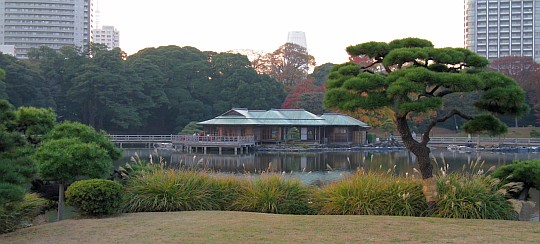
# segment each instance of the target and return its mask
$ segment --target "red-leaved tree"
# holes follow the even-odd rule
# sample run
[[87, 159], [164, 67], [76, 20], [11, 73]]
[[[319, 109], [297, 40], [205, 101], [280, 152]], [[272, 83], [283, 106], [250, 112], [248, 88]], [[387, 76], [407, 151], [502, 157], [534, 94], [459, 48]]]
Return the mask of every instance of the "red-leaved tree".
[[536, 119], [536, 123], [540, 123], [540, 64], [536, 63], [532, 57], [510, 56], [508, 57], [503, 57], [493, 61], [489, 66], [490, 68], [498, 71], [516, 80], [517, 82], [526, 92], [527, 99], [534, 115]]
[[325, 89], [324, 86], [315, 84], [313, 79], [304, 79], [295, 86], [293, 88], [285, 100], [281, 107], [285, 109], [294, 109], [292, 108], [304, 109], [315, 114], [320, 114], [324, 112], [323, 105], [323, 101]]

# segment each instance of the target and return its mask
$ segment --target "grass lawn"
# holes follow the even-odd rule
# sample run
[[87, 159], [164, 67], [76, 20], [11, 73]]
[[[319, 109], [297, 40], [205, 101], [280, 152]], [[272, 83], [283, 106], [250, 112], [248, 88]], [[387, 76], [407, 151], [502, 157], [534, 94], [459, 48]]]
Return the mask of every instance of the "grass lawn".
[[27, 228], [0, 236], [0, 243], [257, 243], [261, 242], [290, 243], [417, 243], [423, 242], [434, 243], [537, 243], [540, 239], [540, 222], [531, 222], [427, 218], [376, 216], [331, 216], [327, 215], [307, 216], [281, 215], [239, 212], [202, 211], [192, 212], [143, 213], [123, 214], [115, 217], [100, 219], [71, 219]]

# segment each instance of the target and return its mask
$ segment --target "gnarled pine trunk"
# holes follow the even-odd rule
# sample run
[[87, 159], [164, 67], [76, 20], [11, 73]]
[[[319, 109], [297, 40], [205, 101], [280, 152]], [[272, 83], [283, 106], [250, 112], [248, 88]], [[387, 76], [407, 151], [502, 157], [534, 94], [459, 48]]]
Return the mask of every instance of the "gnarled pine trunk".
[[422, 136], [422, 140], [420, 143], [413, 138], [405, 116], [401, 117], [397, 117], [396, 122], [397, 128], [402, 137], [402, 140], [406, 148], [414, 154], [417, 158], [420, 173], [421, 173], [423, 181], [423, 192], [427, 202], [430, 208], [434, 208], [436, 204], [435, 203], [435, 198], [438, 194], [436, 187], [436, 182], [433, 176], [433, 166], [430, 160], [430, 150], [427, 146], [427, 142], [429, 141], [429, 137]]

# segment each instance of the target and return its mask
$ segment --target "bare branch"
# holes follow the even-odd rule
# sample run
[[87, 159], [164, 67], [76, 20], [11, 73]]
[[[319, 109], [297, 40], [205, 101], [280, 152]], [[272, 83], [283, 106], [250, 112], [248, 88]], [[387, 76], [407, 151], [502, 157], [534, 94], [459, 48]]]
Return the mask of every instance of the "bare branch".
[[443, 117], [437, 118], [431, 121], [423, 135], [422, 142], [420, 143], [426, 146], [429, 141], [430, 140], [429, 135], [431, 131], [436, 124], [444, 122], [450, 118], [455, 115], [457, 115], [461, 117], [466, 120], [471, 120], [472, 118], [471, 116], [467, 115], [456, 109], [453, 109]]
[[361, 69], [368, 69], [372, 67], [377, 64], [382, 63], [382, 60], [376, 59], [376, 61], [372, 63], [367, 66], [363, 67], [361, 65]]

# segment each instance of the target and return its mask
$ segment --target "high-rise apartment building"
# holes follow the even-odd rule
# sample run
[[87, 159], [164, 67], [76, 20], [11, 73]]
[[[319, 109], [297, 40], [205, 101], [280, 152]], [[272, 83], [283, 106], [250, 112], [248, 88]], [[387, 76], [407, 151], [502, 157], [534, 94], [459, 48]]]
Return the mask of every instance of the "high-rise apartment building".
[[301, 31], [289, 31], [288, 34], [287, 42], [290, 43], [296, 44], [303, 47], [307, 49], [307, 45], [305, 33]]
[[87, 48], [92, 40], [91, 30], [93, 25], [92, 6], [92, 0], [0, 0], [0, 45], [14, 45], [16, 58], [27, 58], [27, 52], [32, 48], [36, 48], [42, 46], [47, 46], [56, 50], [68, 45], [77, 47], [82, 49]]
[[109, 50], [119, 47], [119, 31], [113, 26], [103, 26], [102, 28], [93, 30], [93, 42], [96, 43], [105, 44]]
[[465, 47], [480, 55], [492, 60], [502, 57], [509, 56], [524, 56], [533, 57], [536, 62], [540, 62], [540, 0], [464, 0], [464, 33]]

